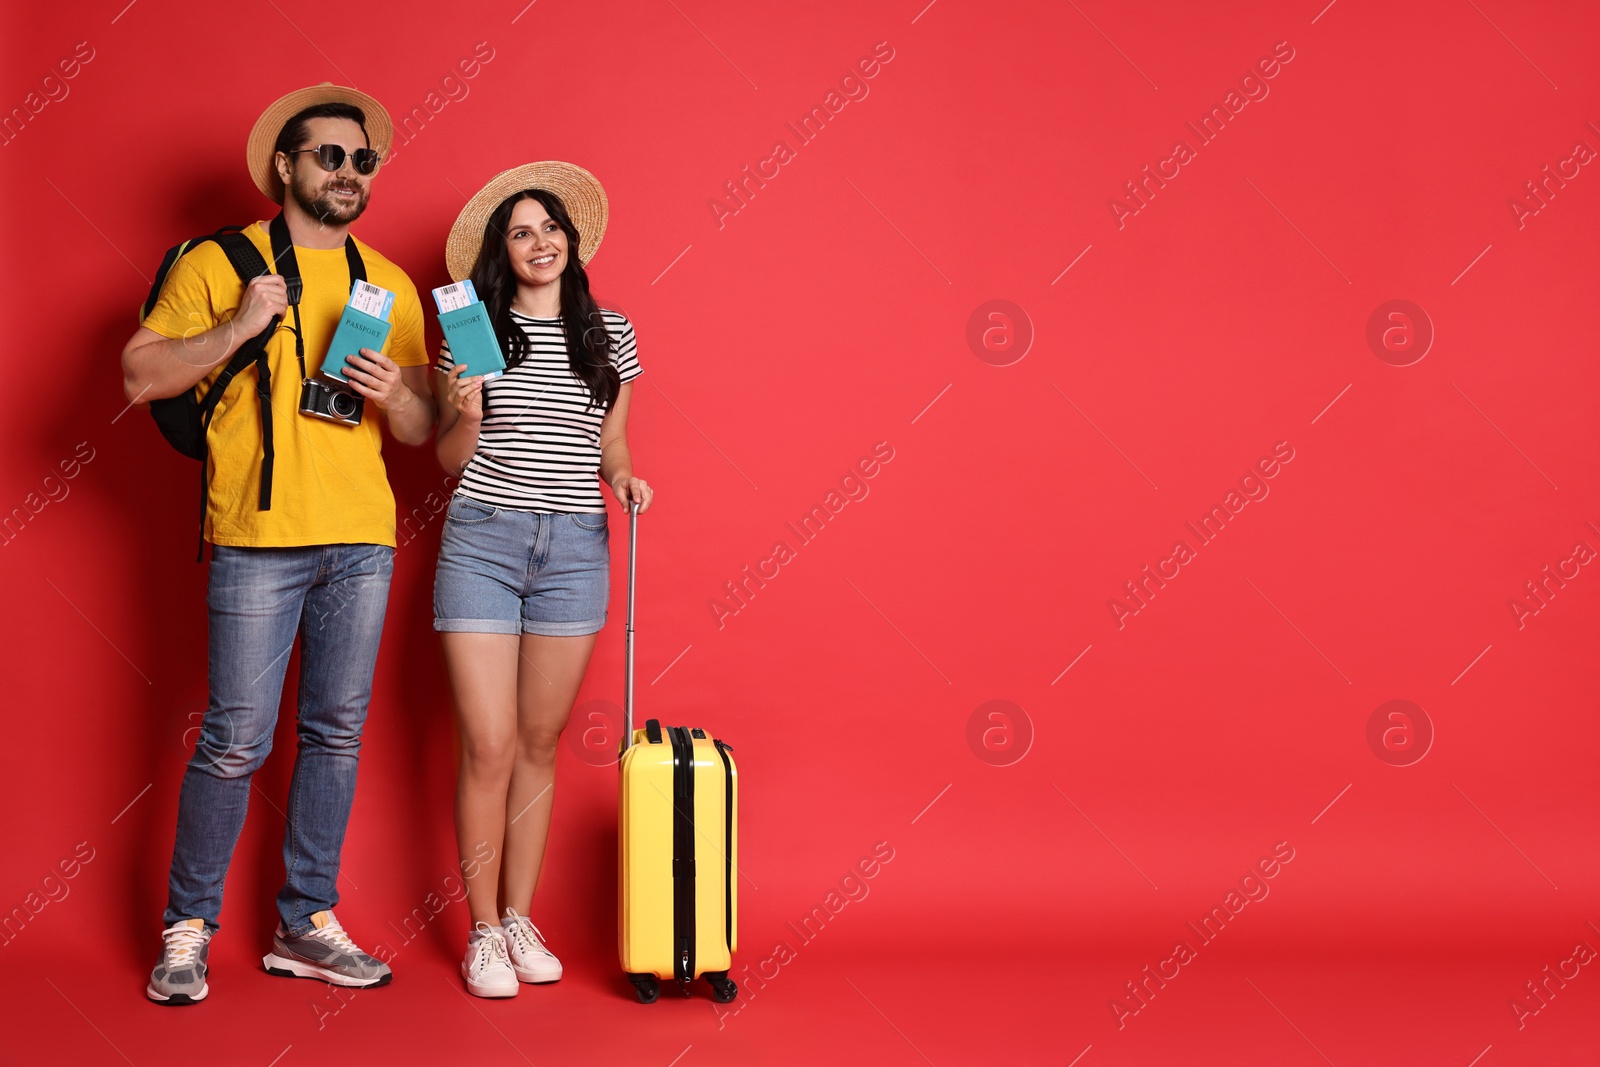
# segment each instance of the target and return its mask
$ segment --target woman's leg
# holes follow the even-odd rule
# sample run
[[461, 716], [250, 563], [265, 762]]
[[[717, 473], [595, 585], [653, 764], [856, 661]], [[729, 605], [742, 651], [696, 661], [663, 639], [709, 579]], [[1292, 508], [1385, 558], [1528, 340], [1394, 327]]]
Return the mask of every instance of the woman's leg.
[[566, 725], [596, 642], [597, 634], [564, 637], [524, 634], [521, 640], [521, 657], [517, 663], [517, 718], [514, 766], [503, 817], [505, 822], [504, 892], [500, 903], [528, 915], [544, 857], [552, 807], [556, 752], [560, 736]]
[[518, 638], [507, 634], [444, 632], [441, 637], [459, 724], [461, 748], [455, 815], [458, 849], [472, 923], [486, 922], [495, 930], [500, 926], [500, 905], [496, 894], [506, 850], [507, 795], [512, 780], [518, 729], [517, 716]]

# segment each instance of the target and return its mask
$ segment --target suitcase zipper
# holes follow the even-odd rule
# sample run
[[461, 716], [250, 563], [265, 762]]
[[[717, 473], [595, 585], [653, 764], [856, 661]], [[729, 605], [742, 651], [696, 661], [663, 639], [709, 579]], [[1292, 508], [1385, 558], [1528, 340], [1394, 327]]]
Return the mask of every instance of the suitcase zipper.
[[712, 740], [721, 758], [725, 773], [725, 836], [724, 849], [725, 871], [725, 942], [729, 950], [731, 959], [734, 921], [733, 898], [734, 863], [732, 858], [734, 837], [734, 777], [728, 753], [732, 751], [732, 746], [719, 739]]

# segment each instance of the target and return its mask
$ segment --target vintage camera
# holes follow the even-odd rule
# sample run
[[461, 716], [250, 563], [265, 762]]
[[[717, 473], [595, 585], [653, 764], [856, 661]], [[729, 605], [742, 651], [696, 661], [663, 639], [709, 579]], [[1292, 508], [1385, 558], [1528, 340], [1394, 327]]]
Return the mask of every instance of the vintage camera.
[[363, 412], [364, 398], [346, 387], [321, 378], [303, 380], [300, 401], [300, 414], [352, 426], [360, 425]]

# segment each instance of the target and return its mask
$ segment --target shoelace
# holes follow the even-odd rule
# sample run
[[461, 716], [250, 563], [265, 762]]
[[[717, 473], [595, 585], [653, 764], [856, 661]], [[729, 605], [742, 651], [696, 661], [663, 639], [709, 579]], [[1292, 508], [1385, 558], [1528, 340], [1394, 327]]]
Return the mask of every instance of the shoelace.
[[187, 925], [181, 925], [163, 931], [163, 937], [168, 958], [168, 970], [178, 970], [195, 962], [198, 950], [207, 942], [203, 932]]
[[542, 942], [542, 934], [527, 916], [518, 915], [513, 917], [513, 923], [507, 928], [517, 940], [518, 946], [523, 952], [533, 952], [549, 956], [552, 955]]
[[481, 922], [475, 925], [482, 935], [477, 942], [473, 969], [480, 972], [497, 961], [509, 963], [506, 946], [503, 939], [486, 923]]
[[354, 955], [363, 955], [362, 951], [348, 935], [336, 918], [330, 916], [329, 923], [320, 929], [314, 929], [309, 935], [333, 944], [334, 946]]

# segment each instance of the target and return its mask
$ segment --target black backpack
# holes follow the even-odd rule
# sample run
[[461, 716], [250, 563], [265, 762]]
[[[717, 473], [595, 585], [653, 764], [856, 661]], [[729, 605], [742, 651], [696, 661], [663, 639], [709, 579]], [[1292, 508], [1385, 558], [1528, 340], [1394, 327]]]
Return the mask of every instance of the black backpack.
[[[251, 363], [255, 363], [263, 445], [258, 510], [270, 510], [274, 456], [270, 367], [265, 347], [281, 322], [281, 315], [239, 348], [204, 396], [197, 398], [193, 388], [175, 397], [150, 401], [150, 411], [164, 437], [179, 453], [201, 461], [200, 535], [197, 559], [203, 559], [208, 492], [207, 474], [208, 432], [214, 410], [235, 377]], [[221, 246], [243, 284], [272, 271], [254, 244], [236, 227], [225, 228], [178, 244], [166, 252], [140, 314], [141, 324], [155, 306], [169, 272], [185, 253], [210, 240]], [[278, 273], [285, 277], [289, 307], [293, 308], [296, 355], [303, 379], [305, 375], [304, 341], [298, 320], [302, 283], [288, 226], [281, 211], [269, 224], [268, 235]], [[364, 262], [353, 238], [346, 235], [344, 250], [352, 283], [367, 278]]]
[[[202, 398], [193, 387], [174, 397], [150, 401], [150, 412], [165, 439], [181, 454], [200, 461], [201, 492], [200, 511], [201, 542], [196, 559], [203, 558], [203, 532], [208, 500], [207, 468], [208, 430], [215, 408], [236, 376], [253, 362], [256, 366], [263, 441], [259, 509], [270, 510], [274, 453], [271, 401], [271, 378], [265, 346], [281, 321], [276, 316], [263, 331], [242, 344]], [[155, 306], [169, 273], [183, 254], [211, 240], [221, 247], [243, 283], [270, 272], [267, 263], [253, 243], [241, 233], [241, 227], [225, 227], [215, 232], [185, 241], [167, 250], [139, 315], [141, 325]]]

